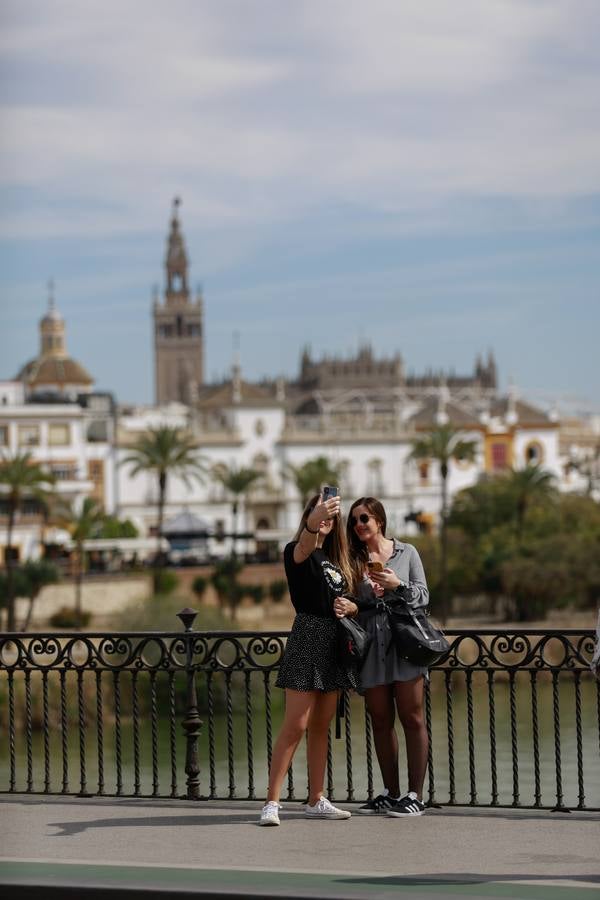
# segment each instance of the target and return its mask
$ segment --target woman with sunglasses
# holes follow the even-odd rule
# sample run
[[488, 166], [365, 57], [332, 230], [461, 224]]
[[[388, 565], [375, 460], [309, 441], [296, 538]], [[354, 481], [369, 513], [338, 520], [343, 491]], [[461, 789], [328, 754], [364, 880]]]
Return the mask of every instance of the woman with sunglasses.
[[338, 495], [323, 502], [320, 494], [308, 503], [293, 541], [284, 548], [284, 561], [290, 594], [296, 615], [281, 663], [276, 684], [286, 692], [284, 721], [273, 750], [267, 799], [260, 818], [260, 825], [279, 826], [279, 798], [284, 779], [300, 741], [308, 729], [307, 754], [309, 781], [309, 799], [303, 810], [306, 817], [320, 819], [348, 819], [352, 813], [334, 807], [323, 793], [330, 723], [335, 713], [339, 689], [356, 688], [355, 676], [338, 665], [336, 650], [336, 615], [334, 611], [334, 599], [346, 592], [352, 579], [345, 534], [340, 519], [340, 499]]
[[[422, 815], [425, 810], [422, 795], [428, 755], [428, 738], [423, 711], [425, 668], [413, 665], [399, 656], [393, 643], [385, 607], [377, 602], [390, 603], [402, 601], [413, 607], [428, 606], [429, 595], [421, 559], [415, 547], [386, 537], [386, 514], [383, 506], [376, 498], [364, 497], [355, 501], [350, 510], [347, 523], [347, 536], [354, 573], [353, 588], [357, 603], [341, 598], [336, 605], [336, 612], [349, 615], [360, 613], [361, 623], [373, 638], [368, 654], [360, 674], [360, 691], [364, 694], [372, 725], [376, 752], [384, 783], [384, 792], [358, 809], [364, 814], [385, 814], [396, 817]], [[408, 768], [408, 794], [401, 796], [398, 763], [398, 739], [394, 725], [396, 711], [404, 731]]]

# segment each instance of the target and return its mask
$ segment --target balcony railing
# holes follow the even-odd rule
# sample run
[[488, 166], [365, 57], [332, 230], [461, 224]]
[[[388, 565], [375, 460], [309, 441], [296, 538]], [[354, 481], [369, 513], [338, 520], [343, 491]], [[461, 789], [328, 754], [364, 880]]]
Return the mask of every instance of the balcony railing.
[[[252, 799], [264, 796], [274, 739], [283, 713], [283, 692], [273, 686], [288, 633], [204, 632], [192, 630], [193, 613], [181, 616], [188, 629], [182, 633], [45, 634], [0, 634], [0, 792], [111, 796]], [[496, 630], [447, 632], [452, 649], [431, 671], [425, 695], [426, 722], [430, 739], [427, 800], [432, 805], [600, 810], [600, 686], [588, 668], [594, 645], [593, 631]], [[349, 697], [341, 741], [330, 736], [326, 790], [336, 800], [361, 801], [378, 792], [380, 782], [374, 755], [370, 722], [360, 696]], [[305, 753], [301, 747], [287, 778], [287, 799], [303, 799], [307, 791]]]

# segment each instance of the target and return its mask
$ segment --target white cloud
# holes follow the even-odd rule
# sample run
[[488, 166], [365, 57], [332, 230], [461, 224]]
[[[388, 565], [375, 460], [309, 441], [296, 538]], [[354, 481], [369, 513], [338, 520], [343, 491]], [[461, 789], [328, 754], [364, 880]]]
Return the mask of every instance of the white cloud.
[[[600, 65], [589, 49], [593, 25], [600, 17], [591, 3], [560, 0], [542, 4], [508, 0], [462, 0], [458, 5], [434, 0], [397, 3], [393, 0], [310, 0], [292, 5], [264, 2], [248, 4], [107, 2], [90, 6], [64, 0], [50, 5], [30, 1], [12, 9], [0, 46], [10, 73], [0, 114], [3, 131], [0, 155], [3, 187], [33, 192], [33, 199], [5, 214], [2, 233], [20, 236], [76, 233], [93, 236], [143, 228], [164, 211], [165, 199], [177, 190], [193, 198], [205, 223], [279, 223], [340, 202], [391, 213], [445, 203], [455, 196], [566, 197], [594, 192], [600, 182], [600, 123], [595, 109], [600, 87]], [[78, 197], [93, 214], [76, 212]], [[71, 198], [69, 212], [60, 210], [63, 197]]]

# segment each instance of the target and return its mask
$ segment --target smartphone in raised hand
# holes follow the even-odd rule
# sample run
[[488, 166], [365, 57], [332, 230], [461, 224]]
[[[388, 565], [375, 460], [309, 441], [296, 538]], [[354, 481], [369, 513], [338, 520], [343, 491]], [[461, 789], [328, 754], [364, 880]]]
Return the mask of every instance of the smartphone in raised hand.
[[334, 497], [339, 496], [339, 488], [336, 486], [326, 485], [323, 487], [322, 498], [322, 502], [325, 502], [330, 499]]

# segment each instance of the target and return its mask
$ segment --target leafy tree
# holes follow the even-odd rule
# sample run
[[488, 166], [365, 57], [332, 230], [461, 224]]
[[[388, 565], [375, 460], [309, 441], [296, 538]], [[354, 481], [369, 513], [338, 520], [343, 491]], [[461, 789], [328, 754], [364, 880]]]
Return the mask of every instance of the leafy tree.
[[[0, 608], [4, 608], [8, 605], [9, 595], [9, 586], [13, 599], [20, 597], [26, 597], [29, 589], [29, 583], [23, 574], [21, 567], [14, 567], [10, 586], [8, 576], [6, 571], [0, 571]], [[16, 626], [10, 630], [17, 631]]]
[[554, 535], [553, 537], [528, 541], [519, 545], [516, 553], [501, 565], [504, 590], [512, 597], [514, 615], [517, 621], [527, 621], [544, 618], [549, 607], [565, 601], [572, 590], [570, 561], [563, 551], [564, 539], [562, 535]]
[[499, 526], [514, 523], [515, 513], [513, 497], [507, 489], [506, 479], [501, 476], [493, 476], [483, 475], [475, 484], [458, 492], [454, 497], [448, 517], [448, 525], [461, 528], [468, 535], [476, 539], [483, 534]]
[[182, 433], [180, 429], [168, 426], [160, 426], [156, 428], [150, 428], [128, 455], [124, 459], [122, 464], [130, 466], [132, 476], [142, 472], [147, 472], [155, 475], [158, 483], [157, 520], [157, 544], [156, 565], [158, 569], [162, 557], [161, 545], [164, 511], [169, 476], [173, 475], [181, 478], [186, 486], [190, 488], [192, 479], [203, 482], [206, 472], [205, 460], [199, 455], [196, 442], [191, 435]]
[[194, 578], [191, 587], [192, 590], [199, 602], [201, 600], [205, 592], [208, 585], [208, 578], [199, 575]]
[[540, 472], [534, 469], [516, 478], [513, 472], [482, 481], [456, 496], [449, 519], [454, 528], [458, 527], [469, 537], [475, 551], [476, 589], [483, 591], [496, 603], [501, 597], [507, 598], [505, 616], [523, 621], [543, 617], [551, 606], [569, 603], [584, 606], [594, 605], [600, 596], [600, 505], [588, 496], [560, 495], [553, 489], [551, 477], [540, 478]]
[[102, 526], [103, 518], [103, 512], [101, 506], [92, 498], [86, 496], [79, 511], [71, 508], [58, 515], [58, 522], [68, 530], [75, 545], [75, 621], [81, 624], [83, 623], [82, 608], [82, 585], [85, 566], [85, 560], [84, 541], [97, 537]]
[[232, 503], [233, 525], [232, 548], [232, 555], [236, 557], [236, 542], [238, 530], [238, 512], [240, 499], [246, 495], [251, 487], [262, 474], [255, 469], [242, 467], [238, 468], [233, 464], [228, 467], [223, 465], [215, 467], [214, 474], [218, 481], [220, 481], [233, 498]]
[[237, 608], [243, 596], [243, 590], [238, 581], [238, 575], [244, 567], [244, 562], [232, 556], [217, 562], [210, 577], [211, 582], [217, 594], [222, 609], [227, 605], [229, 609], [231, 620], [235, 622]]
[[506, 482], [508, 493], [513, 499], [516, 516], [516, 531], [518, 540], [522, 538], [525, 519], [529, 508], [537, 502], [547, 501], [556, 497], [553, 474], [538, 465], [529, 464], [521, 469], [512, 469], [506, 477]]
[[441, 618], [444, 623], [447, 619], [449, 610], [448, 579], [447, 561], [448, 557], [447, 534], [448, 500], [447, 480], [451, 460], [460, 461], [474, 460], [477, 446], [474, 441], [467, 441], [462, 439], [459, 432], [449, 426], [442, 426], [435, 429], [428, 435], [414, 442], [409, 458], [417, 460], [434, 460], [438, 463], [441, 481], [440, 538], [440, 584]]
[[120, 519], [114, 516], [106, 515], [103, 519], [98, 534], [99, 538], [115, 539], [122, 538], [134, 538], [138, 537], [138, 530], [134, 524], [130, 519]]
[[17, 514], [25, 498], [34, 498], [41, 502], [47, 498], [49, 490], [54, 484], [54, 477], [33, 460], [31, 453], [18, 451], [13, 455], [4, 455], [0, 462], [0, 488], [8, 507], [7, 540], [5, 555], [5, 561], [7, 582], [6, 587], [6, 601], [8, 613], [7, 631], [14, 631], [16, 626], [14, 603], [15, 596], [14, 585], [14, 559], [11, 551], [14, 526]]
[[298, 466], [287, 463], [284, 470], [284, 476], [293, 481], [300, 495], [303, 507], [305, 507], [311, 495], [319, 493], [323, 485], [328, 484], [339, 485], [341, 472], [340, 467], [335, 465], [326, 456], [320, 456], [309, 460]]

